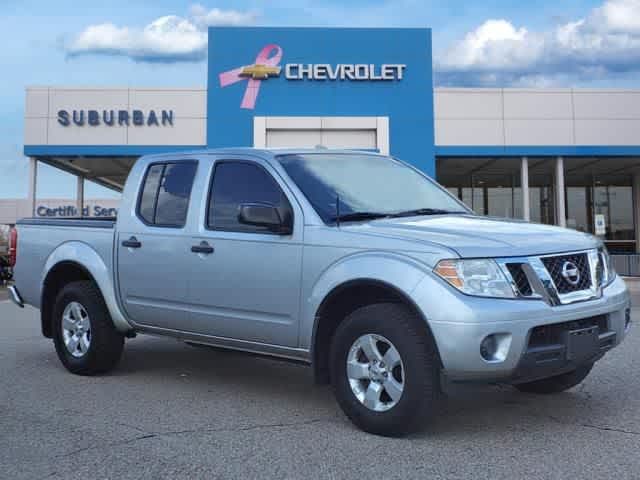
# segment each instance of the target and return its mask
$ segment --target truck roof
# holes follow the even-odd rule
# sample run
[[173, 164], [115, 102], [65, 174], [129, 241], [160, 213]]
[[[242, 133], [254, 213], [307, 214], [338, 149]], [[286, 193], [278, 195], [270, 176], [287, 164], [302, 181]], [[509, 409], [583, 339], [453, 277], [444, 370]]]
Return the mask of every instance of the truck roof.
[[231, 147], [227, 148], [220, 148], [189, 150], [150, 155], [146, 155], [142, 158], [148, 159], [163, 158], [169, 156], [173, 158], [177, 156], [202, 155], [215, 155], [226, 154], [243, 155], [241, 154], [259, 156], [265, 158], [272, 158], [279, 155], [306, 154], [323, 154], [327, 153], [340, 154], [352, 154], [356, 153], [360, 154], [379, 155], [381, 154], [375, 151], [362, 149], [333, 149], [317, 147], [318, 148], [264, 148], [242, 147]]

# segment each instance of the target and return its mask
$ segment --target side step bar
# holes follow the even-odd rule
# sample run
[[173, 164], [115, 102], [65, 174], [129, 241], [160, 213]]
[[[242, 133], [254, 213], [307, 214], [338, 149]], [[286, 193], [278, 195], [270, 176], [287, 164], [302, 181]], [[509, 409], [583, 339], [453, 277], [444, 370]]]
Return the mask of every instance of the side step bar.
[[13, 285], [12, 285], [8, 287], [9, 294], [10, 292], [11, 299], [15, 304], [21, 308], [24, 308], [24, 303], [22, 298], [19, 293], [18, 289]]

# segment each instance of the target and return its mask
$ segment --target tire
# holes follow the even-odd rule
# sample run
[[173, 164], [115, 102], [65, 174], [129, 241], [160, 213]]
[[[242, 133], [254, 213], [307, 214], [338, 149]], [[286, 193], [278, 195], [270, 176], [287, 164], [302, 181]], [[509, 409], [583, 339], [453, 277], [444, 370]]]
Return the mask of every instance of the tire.
[[[57, 354], [63, 365], [72, 373], [80, 375], [95, 375], [105, 373], [113, 369], [119, 362], [124, 347], [124, 336], [115, 329], [107, 308], [100, 292], [92, 281], [78, 281], [66, 285], [57, 295], [53, 311], [53, 338]], [[79, 315], [83, 321], [76, 321]], [[80, 310], [76, 308], [79, 304]], [[77, 346], [73, 348], [75, 342]]]
[[581, 383], [588, 375], [595, 364], [591, 363], [580, 367], [575, 370], [560, 375], [531, 382], [518, 384], [514, 385], [518, 390], [526, 393], [549, 394], [559, 393], [567, 390]]
[[[383, 303], [362, 307], [350, 314], [338, 327], [332, 339], [330, 351], [330, 371], [331, 383], [338, 403], [347, 417], [358, 427], [367, 432], [384, 436], [400, 436], [422, 429], [435, 414], [441, 393], [440, 384], [440, 363], [435, 343], [424, 323], [412, 310], [401, 304]], [[387, 375], [382, 377], [379, 360], [375, 367], [365, 354], [361, 345], [371, 345], [372, 340], [383, 360], [388, 358], [393, 365], [386, 371]], [[401, 362], [391, 361], [391, 347], [396, 349]], [[374, 403], [366, 399], [370, 387], [375, 391], [372, 397], [380, 400]], [[355, 376], [347, 366], [348, 361], [352, 363], [357, 362]], [[387, 385], [394, 398], [387, 392]], [[386, 342], [392, 345], [386, 349]], [[398, 385], [402, 386], [400, 395]], [[363, 377], [369, 375], [369, 379]]]

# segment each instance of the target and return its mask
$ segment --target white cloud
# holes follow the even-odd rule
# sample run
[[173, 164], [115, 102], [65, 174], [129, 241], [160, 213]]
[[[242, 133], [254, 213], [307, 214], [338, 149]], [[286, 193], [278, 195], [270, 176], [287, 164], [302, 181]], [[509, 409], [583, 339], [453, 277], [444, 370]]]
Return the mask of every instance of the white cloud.
[[541, 46], [538, 40], [524, 28], [517, 29], [509, 22], [505, 20], [492, 20], [486, 21], [475, 30], [466, 34], [464, 38], [450, 49], [441, 61], [441, 66], [445, 68], [458, 69], [480, 68], [487, 69], [501, 69], [527, 65], [539, 54], [538, 50]]
[[592, 15], [592, 19], [596, 25], [606, 25], [611, 32], [640, 32], [640, 3], [636, 0], [619, 0], [615, 1], [608, 1], [601, 7], [594, 10]]
[[68, 56], [90, 55], [109, 55], [126, 56], [136, 61], [147, 62], [164, 62], [197, 61], [206, 58], [207, 36], [207, 27], [217, 25], [233, 26], [253, 23], [257, 17], [257, 13], [252, 11], [244, 12], [233, 10], [207, 9], [198, 4], [191, 7], [188, 18], [172, 15], [160, 17], [141, 29], [107, 23], [88, 26], [65, 46]]
[[237, 26], [251, 24], [255, 22], [258, 17], [258, 12], [252, 10], [244, 12], [233, 10], [223, 10], [216, 8], [208, 10], [203, 6], [199, 4], [195, 4], [190, 9], [190, 15], [195, 25], [201, 28], [205, 28], [209, 26], [223, 25], [228, 26]]
[[584, 18], [562, 24], [548, 31], [532, 32], [523, 27], [518, 28], [508, 21], [503, 19], [486, 21], [448, 49], [436, 60], [437, 81], [441, 84], [471, 85], [524, 86], [546, 86], [578, 83], [587, 79], [602, 78], [612, 73], [640, 72], [640, 0], [607, 0], [599, 7], [594, 9]]

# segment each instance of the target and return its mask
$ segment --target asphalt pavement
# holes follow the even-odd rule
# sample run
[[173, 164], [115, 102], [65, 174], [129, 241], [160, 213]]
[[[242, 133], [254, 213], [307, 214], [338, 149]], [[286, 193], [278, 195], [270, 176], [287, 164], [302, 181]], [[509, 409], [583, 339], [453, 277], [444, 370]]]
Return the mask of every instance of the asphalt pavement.
[[599, 478], [640, 479], [640, 310], [633, 310], [635, 324], [625, 342], [599, 362], [582, 386], [554, 397], [523, 394], [508, 386], [456, 386], [447, 393], [447, 403], [429, 430], [403, 439], [382, 438], [360, 432], [349, 423], [338, 408], [328, 387], [314, 387], [311, 371], [305, 366], [262, 358], [187, 346], [174, 340], [141, 336], [128, 342], [120, 366], [113, 374], [99, 377], [81, 377], [68, 374], [59, 363], [51, 342], [40, 336], [37, 313], [34, 309], [20, 310], [8, 302], [0, 300], [0, 477], [15, 479], [62, 478], [244, 478], [277, 479], [345, 478], [540, 479]]

